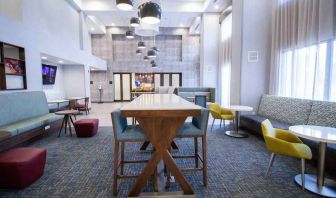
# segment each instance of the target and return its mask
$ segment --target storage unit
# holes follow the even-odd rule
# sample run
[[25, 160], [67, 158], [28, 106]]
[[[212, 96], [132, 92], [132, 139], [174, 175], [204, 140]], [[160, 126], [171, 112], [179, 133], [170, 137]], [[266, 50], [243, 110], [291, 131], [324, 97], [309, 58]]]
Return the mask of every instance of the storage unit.
[[18, 90], [27, 89], [26, 74], [25, 56], [25, 52], [24, 48], [17, 46], [1, 42], [0, 43], [0, 90]]

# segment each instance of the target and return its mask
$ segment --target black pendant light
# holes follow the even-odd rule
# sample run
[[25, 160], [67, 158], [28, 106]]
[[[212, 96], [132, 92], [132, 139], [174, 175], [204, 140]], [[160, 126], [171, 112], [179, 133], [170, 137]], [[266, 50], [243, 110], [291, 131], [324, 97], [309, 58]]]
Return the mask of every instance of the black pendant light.
[[144, 56], [144, 61], [149, 61], [149, 58], [146, 56]]
[[145, 43], [143, 41], [139, 41], [138, 44], [138, 48], [141, 49], [145, 49], [146, 47]]
[[155, 61], [153, 60], [149, 63], [154, 64], [155, 64]]
[[121, 10], [132, 10], [133, 8], [133, 0], [116, 0], [117, 7]]
[[135, 17], [132, 17], [130, 20], [130, 25], [133, 27], [138, 27], [140, 24], [140, 22], [139, 18]]
[[136, 50], [136, 55], [141, 55], [142, 54], [141, 50], [137, 49], [139, 50]]
[[160, 6], [156, 3], [150, 1], [140, 5], [138, 8], [138, 16], [141, 20], [143, 22], [149, 24], [156, 24], [160, 22], [161, 18], [161, 10]]
[[150, 58], [155, 58], [156, 56], [156, 52], [154, 50], [150, 50], [147, 52], [147, 56]]
[[150, 48], [157, 53], [159, 53], [159, 49], [158, 48], [154, 46], [155, 47]]
[[134, 32], [132, 30], [128, 30], [127, 32], [126, 30], [126, 38], [129, 39], [134, 39]]
[[153, 68], [157, 68], [158, 67], [156, 63], [155, 63], [150, 66]]

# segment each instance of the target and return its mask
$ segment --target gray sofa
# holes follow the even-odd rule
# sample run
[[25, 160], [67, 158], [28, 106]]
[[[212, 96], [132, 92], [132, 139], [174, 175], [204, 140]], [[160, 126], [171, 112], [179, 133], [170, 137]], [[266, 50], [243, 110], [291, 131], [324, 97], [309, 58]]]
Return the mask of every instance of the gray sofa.
[[[268, 118], [276, 129], [277, 128], [288, 130], [289, 126], [296, 125], [314, 125], [332, 127], [336, 128], [336, 103], [333, 102], [319, 101], [282, 97], [270, 95], [264, 95], [261, 99], [257, 115], [242, 115], [240, 118], [240, 127], [256, 134], [262, 136], [261, 126], [261, 122]], [[336, 162], [336, 144], [327, 144], [326, 170], [336, 176], [336, 169], [333, 167]], [[318, 142], [313, 141], [301, 138], [303, 142], [307, 144], [312, 149], [313, 155], [313, 160], [316, 161], [318, 156]]]
[[202, 95], [206, 96], [207, 100], [207, 102], [215, 102], [215, 88], [211, 88], [195, 87], [179, 87], [175, 89], [175, 94], [178, 95], [187, 100], [191, 100], [187, 98], [190, 97], [194, 97], [197, 95]]
[[[45, 94], [41, 91], [35, 91], [33, 92], [24, 92], [0, 93], [0, 102], [1, 106], [0, 111], [0, 150], [6, 147], [6, 144], [13, 144], [12, 139], [18, 140], [15, 142], [19, 143], [30, 138], [26, 133], [39, 129], [43, 132], [45, 127], [63, 119], [63, 117], [50, 113]], [[39, 134], [38, 132], [33, 134]]]

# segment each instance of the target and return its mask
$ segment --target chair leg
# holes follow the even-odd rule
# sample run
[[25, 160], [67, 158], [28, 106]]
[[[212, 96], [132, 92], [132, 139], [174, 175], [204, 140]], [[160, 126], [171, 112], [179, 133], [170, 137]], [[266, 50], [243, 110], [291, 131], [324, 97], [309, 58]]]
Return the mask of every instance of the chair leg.
[[303, 191], [305, 188], [305, 159], [301, 159], [301, 175], [302, 189]]
[[275, 153], [271, 153], [271, 156], [268, 166], [265, 177], [267, 177], [271, 167], [274, 161], [275, 155]]
[[115, 196], [117, 196], [117, 185], [118, 163], [119, 147], [119, 142], [116, 142], [114, 146], [114, 164], [113, 169], [114, 167], [113, 182], [113, 186], [112, 188], [114, 197]]
[[212, 131], [215, 120], [215, 119], [214, 117], [212, 124], [211, 131]]
[[195, 151], [194, 155], [195, 159], [195, 167], [198, 168], [199, 167], [198, 158], [198, 138], [196, 137], [194, 137], [194, 143]]
[[206, 135], [202, 136], [202, 151], [203, 165], [202, 163], [203, 167], [202, 167], [203, 169], [203, 182], [204, 186], [207, 186], [208, 181], [207, 180], [207, 157], [206, 142]]
[[121, 154], [119, 155], [121, 155], [120, 159], [121, 157], [120, 162], [120, 175], [123, 175], [124, 173], [124, 154], [125, 146], [125, 142], [121, 142]]

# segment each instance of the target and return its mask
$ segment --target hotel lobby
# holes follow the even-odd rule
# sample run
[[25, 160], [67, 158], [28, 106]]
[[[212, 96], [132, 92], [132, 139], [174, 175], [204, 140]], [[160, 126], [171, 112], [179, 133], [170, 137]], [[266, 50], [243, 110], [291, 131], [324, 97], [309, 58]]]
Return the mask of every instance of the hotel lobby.
[[336, 197], [336, 59], [336, 1], [332, 0], [28, 0], [0, 0], [0, 197], [208, 197]]

